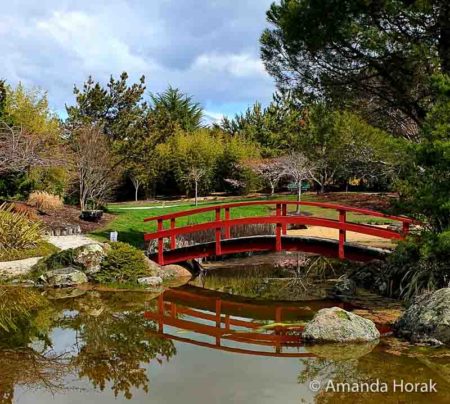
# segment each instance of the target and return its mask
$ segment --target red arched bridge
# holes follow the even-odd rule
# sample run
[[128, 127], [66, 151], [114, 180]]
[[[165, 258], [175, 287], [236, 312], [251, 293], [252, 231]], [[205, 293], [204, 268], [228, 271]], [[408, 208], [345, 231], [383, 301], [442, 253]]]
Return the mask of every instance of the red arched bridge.
[[[393, 240], [401, 240], [408, 234], [412, 219], [406, 217], [394, 216], [371, 210], [327, 203], [309, 202], [277, 201], [253, 201], [215, 205], [146, 218], [145, 222], [157, 222], [156, 231], [143, 235], [146, 242], [157, 240], [157, 253], [150, 255], [151, 259], [162, 265], [185, 261], [190, 259], [254, 251], [300, 251], [319, 254], [330, 257], [345, 258], [358, 261], [366, 261], [379, 256], [380, 252], [369, 248], [347, 243], [346, 238], [346, 232], [353, 232]], [[296, 225], [317, 226], [339, 230], [339, 240], [307, 237], [293, 237], [287, 235], [288, 225]], [[275, 234], [271, 235], [231, 238], [231, 228], [244, 225], [273, 225]], [[213, 231], [215, 235], [215, 241], [177, 248], [177, 237], [203, 231]], [[330, 210], [335, 210], [337, 219], [332, 219], [325, 217], [288, 214], [288, 209], [290, 205], [308, 206]], [[357, 223], [348, 220], [348, 213], [387, 219], [400, 224], [398, 231], [374, 225]], [[253, 206], [265, 206], [274, 206], [274, 214], [266, 216], [232, 217], [232, 209]], [[176, 220], [183, 217], [188, 217], [207, 212], [215, 212], [214, 220], [177, 227]], [[165, 249], [164, 239], [170, 239], [169, 248]], [[169, 222], [169, 228], [165, 228], [165, 222]]]

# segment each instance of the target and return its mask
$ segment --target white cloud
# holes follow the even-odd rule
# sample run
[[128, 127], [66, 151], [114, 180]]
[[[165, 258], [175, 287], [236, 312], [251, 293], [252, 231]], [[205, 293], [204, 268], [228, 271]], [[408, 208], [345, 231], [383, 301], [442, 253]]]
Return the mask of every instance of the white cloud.
[[197, 57], [193, 64], [193, 68], [196, 69], [207, 71], [219, 72], [232, 75], [238, 77], [244, 77], [256, 75], [262, 76], [267, 75], [263, 64], [261, 60], [248, 54], [203, 54]]
[[54, 11], [49, 18], [38, 21], [36, 25], [38, 30], [47, 35], [54, 41], [63, 47], [69, 52], [80, 60], [83, 66], [83, 70], [92, 71], [104, 70], [106, 66], [112, 71], [128, 70], [135, 71], [145, 71], [149, 69], [149, 65], [143, 58], [132, 53], [127, 43], [118, 36], [114, 29], [114, 25], [105, 25], [101, 18], [91, 16], [79, 11], [67, 12]]

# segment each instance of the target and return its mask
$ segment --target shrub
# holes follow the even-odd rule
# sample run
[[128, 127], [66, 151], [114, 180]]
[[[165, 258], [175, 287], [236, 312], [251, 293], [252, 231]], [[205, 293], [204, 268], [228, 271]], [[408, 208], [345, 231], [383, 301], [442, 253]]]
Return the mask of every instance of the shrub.
[[35, 209], [24, 203], [20, 203], [14, 202], [15, 203], [11, 203], [12, 209], [13, 212], [22, 214], [30, 220], [35, 221], [39, 220], [39, 219], [36, 213]]
[[5, 249], [23, 249], [32, 248], [42, 241], [43, 226], [42, 222], [29, 220], [23, 213], [14, 212], [11, 205], [2, 204], [0, 207], [0, 248]]
[[429, 232], [424, 232], [418, 237], [409, 239], [399, 244], [397, 248], [388, 258], [387, 264], [391, 272], [391, 277], [399, 283], [399, 295], [406, 300], [410, 300], [416, 295], [426, 291], [435, 290], [449, 285], [450, 281], [450, 231], [437, 234]]
[[43, 191], [37, 191], [33, 192], [29, 195], [28, 202], [31, 206], [33, 206], [42, 211], [58, 209], [63, 207], [63, 200], [59, 196], [51, 194], [47, 192]]
[[149, 275], [149, 271], [144, 253], [129, 244], [121, 242], [110, 243], [111, 248], [108, 252], [108, 254], [101, 264], [101, 270], [93, 276], [98, 283], [110, 283], [114, 282], [125, 283], [137, 283], [137, 279], [140, 277]]

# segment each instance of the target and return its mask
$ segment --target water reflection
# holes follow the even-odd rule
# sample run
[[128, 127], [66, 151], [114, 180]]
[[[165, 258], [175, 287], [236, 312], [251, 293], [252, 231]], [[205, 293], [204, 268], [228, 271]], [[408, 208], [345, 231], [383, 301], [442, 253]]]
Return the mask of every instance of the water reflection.
[[[212, 292], [192, 286], [185, 286], [180, 288], [166, 291], [158, 297], [157, 311], [146, 311], [145, 317], [158, 323], [158, 333], [150, 331], [150, 335], [159, 335], [172, 340], [235, 353], [268, 356], [291, 357], [309, 357], [313, 355], [304, 350], [300, 335], [303, 329], [304, 320], [310, 318], [313, 312], [313, 306], [319, 304], [324, 308], [324, 302], [311, 302], [310, 306], [294, 304], [279, 303], [273, 302], [269, 304], [252, 302], [237, 299], [223, 293]], [[209, 337], [215, 341], [183, 337], [176, 334], [180, 330], [194, 334], [198, 336]], [[265, 347], [265, 350], [250, 348], [250, 346]], [[226, 343], [233, 341], [233, 347]], [[164, 328], [169, 328], [167, 333]], [[296, 348], [295, 353], [292, 348]]]
[[[303, 345], [299, 335], [304, 325], [318, 309], [338, 304], [329, 300], [312, 300], [299, 302], [267, 301], [233, 296], [229, 294], [188, 285], [166, 291], [161, 295], [129, 292], [111, 293], [93, 291], [61, 294], [53, 291], [44, 297], [38, 292], [29, 290], [20, 300], [24, 307], [15, 312], [15, 321], [7, 330], [0, 331], [0, 403], [42, 403], [68, 401], [78, 404], [95, 399], [97, 403], [132, 399], [137, 402], [180, 402], [182, 392], [183, 404], [203, 401], [255, 403], [302, 402], [334, 403], [343, 401], [364, 402], [447, 402], [450, 391], [450, 353], [447, 349], [413, 348], [394, 339], [371, 344], [345, 345]], [[430, 395], [354, 393], [311, 391], [308, 386], [312, 380], [319, 380], [323, 387], [330, 379], [335, 383], [372, 381], [377, 379], [388, 382], [403, 379], [409, 382], [420, 382], [432, 378], [438, 383], [438, 393]]]

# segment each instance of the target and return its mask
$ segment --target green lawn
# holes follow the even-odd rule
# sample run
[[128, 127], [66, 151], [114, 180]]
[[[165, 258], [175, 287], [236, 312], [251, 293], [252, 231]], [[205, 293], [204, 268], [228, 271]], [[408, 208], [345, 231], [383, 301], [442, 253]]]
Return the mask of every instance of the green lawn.
[[[108, 205], [108, 212], [117, 216], [106, 227], [91, 233], [96, 239], [103, 241], [108, 240], [110, 231], [118, 231], [120, 241], [127, 242], [137, 247], [143, 248], [143, 234], [147, 232], [156, 230], [156, 222], [143, 223], [143, 220], [148, 217], [156, 216], [196, 208], [192, 202], [165, 202], [163, 206], [162, 202], [145, 204], [141, 203], [130, 203], [120, 204], [116, 203]], [[275, 208], [272, 206], [250, 206], [231, 209], [231, 218], [267, 215]], [[215, 216], [215, 212], [207, 212], [188, 217], [177, 218], [177, 226], [199, 223], [213, 220]], [[351, 213], [347, 215], [347, 220], [362, 223], [383, 224], [391, 222], [389, 220]], [[314, 207], [305, 207], [301, 210], [315, 216], [319, 216], [332, 219], [337, 219], [337, 212], [333, 210]], [[261, 200], [267, 200], [267, 198], [238, 198], [219, 202], [215, 201], [199, 203], [199, 207], [218, 205], [222, 203], [229, 203], [242, 201]], [[272, 198], [274, 200], [295, 200], [295, 195], [283, 195]], [[304, 194], [303, 201], [316, 201], [317, 199], [315, 194]], [[288, 211], [294, 211], [296, 206], [291, 206]], [[139, 207], [140, 209], [128, 209], [126, 208]], [[170, 224], [166, 220], [166, 227]], [[142, 209], [146, 207], [150, 209]]]

